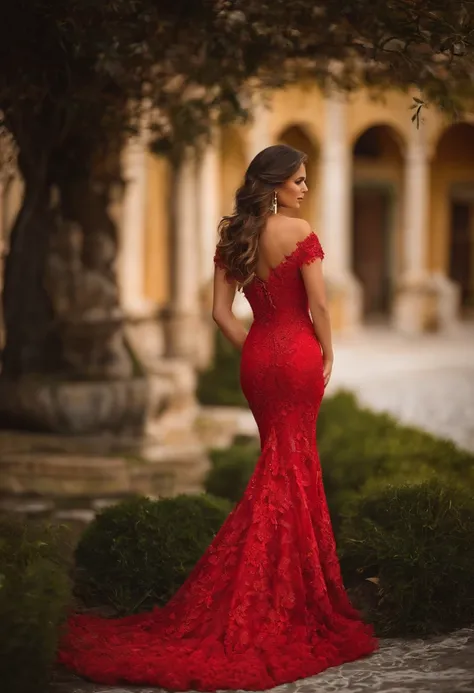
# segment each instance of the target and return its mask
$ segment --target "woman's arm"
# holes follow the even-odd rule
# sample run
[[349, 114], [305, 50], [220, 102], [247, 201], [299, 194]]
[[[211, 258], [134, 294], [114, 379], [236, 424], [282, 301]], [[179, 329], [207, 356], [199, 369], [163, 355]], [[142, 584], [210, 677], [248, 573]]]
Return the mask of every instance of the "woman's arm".
[[212, 315], [214, 320], [226, 338], [239, 350], [241, 350], [247, 336], [247, 332], [243, 324], [236, 317], [232, 311], [232, 307], [237, 287], [237, 282], [229, 280], [226, 276], [225, 270], [216, 265], [214, 275], [214, 282], [213, 305]]
[[333, 351], [330, 318], [323, 275], [321, 259], [317, 259], [313, 263], [302, 265], [301, 270], [308, 298], [309, 306], [313, 322], [315, 333], [321, 346], [323, 357], [325, 386], [327, 385], [331, 375], [334, 358]]

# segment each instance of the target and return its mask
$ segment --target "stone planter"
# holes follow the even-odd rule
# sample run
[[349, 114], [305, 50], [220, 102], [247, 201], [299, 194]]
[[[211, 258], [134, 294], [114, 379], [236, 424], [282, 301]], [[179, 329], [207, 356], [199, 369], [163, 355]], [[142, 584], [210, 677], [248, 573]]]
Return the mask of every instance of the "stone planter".
[[86, 435], [105, 432], [121, 433], [128, 432], [140, 433], [144, 429], [148, 411], [149, 391], [147, 377], [141, 377], [103, 381], [66, 381], [30, 377], [14, 381], [0, 378], [0, 428], [17, 428], [72, 435]]

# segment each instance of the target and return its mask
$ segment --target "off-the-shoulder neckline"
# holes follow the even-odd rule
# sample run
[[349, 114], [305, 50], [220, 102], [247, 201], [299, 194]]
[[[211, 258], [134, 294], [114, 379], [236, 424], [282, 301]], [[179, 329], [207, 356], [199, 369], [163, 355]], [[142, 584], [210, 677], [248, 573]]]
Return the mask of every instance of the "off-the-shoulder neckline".
[[304, 246], [309, 240], [318, 239], [314, 231], [311, 231], [305, 238], [297, 242], [293, 250], [289, 254], [285, 255], [283, 259], [275, 266], [270, 269], [267, 279], [264, 279], [255, 274], [255, 279], [263, 284], [267, 284], [275, 273], [278, 271], [290, 261], [293, 259], [302, 246]]

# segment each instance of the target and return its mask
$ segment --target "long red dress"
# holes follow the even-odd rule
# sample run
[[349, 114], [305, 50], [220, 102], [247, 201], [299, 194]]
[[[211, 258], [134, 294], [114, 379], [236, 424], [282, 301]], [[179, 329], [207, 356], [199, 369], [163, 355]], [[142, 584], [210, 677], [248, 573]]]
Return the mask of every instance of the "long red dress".
[[378, 646], [371, 627], [364, 624], [350, 603], [343, 586], [324, 491], [315, 438], [316, 418], [324, 391], [321, 350], [314, 333], [300, 267], [324, 256], [320, 243], [313, 232], [264, 281], [256, 278], [245, 290], [255, 318], [243, 348], [241, 363], [241, 384], [257, 422], [261, 439], [261, 454], [254, 473], [243, 496], [187, 580], [164, 608], [137, 615], [111, 620], [83, 615], [72, 616], [60, 648], [58, 660], [85, 677], [104, 684], [128, 683], [157, 686], [176, 691], [232, 689], [262, 690], [309, 676], [371, 653]]

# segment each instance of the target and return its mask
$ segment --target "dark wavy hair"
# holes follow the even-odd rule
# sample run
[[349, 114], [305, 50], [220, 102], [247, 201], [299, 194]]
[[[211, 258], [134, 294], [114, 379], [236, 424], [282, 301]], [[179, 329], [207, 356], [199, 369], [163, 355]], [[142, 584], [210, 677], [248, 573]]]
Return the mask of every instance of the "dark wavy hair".
[[272, 214], [272, 207], [275, 189], [289, 179], [307, 159], [306, 154], [286, 145], [280, 144], [268, 147], [255, 156], [247, 169], [243, 184], [236, 192], [234, 213], [230, 216], [224, 216], [219, 225], [219, 238], [217, 249], [220, 260], [226, 269], [228, 275], [237, 278], [241, 288], [253, 280], [257, 266], [259, 239], [268, 217]]

